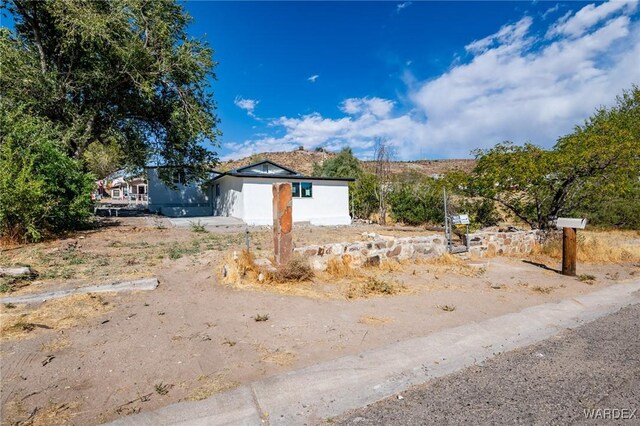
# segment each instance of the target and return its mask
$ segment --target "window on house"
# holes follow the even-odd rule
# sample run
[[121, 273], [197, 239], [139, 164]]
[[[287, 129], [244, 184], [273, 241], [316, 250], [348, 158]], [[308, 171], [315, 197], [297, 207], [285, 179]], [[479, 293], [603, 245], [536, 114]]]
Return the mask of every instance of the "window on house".
[[292, 182], [292, 198], [308, 198], [312, 197], [312, 182]]
[[175, 170], [172, 177], [174, 185], [175, 184], [185, 184], [186, 182], [186, 174], [184, 170]]
[[304, 198], [308, 198], [312, 197], [312, 183], [310, 182], [301, 182], [300, 187], [301, 185], [301, 196]]
[[262, 166], [262, 172], [267, 173], [269, 171], [269, 167], [267, 163], [264, 163]]
[[215, 192], [216, 197], [219, 197], [220, 195], [220, 186], [221, 185], [217, 184], [216, 183]]
[[120, 197], [120, 190], [118, 189], [113, 189], [112, 192], [112, 197]]

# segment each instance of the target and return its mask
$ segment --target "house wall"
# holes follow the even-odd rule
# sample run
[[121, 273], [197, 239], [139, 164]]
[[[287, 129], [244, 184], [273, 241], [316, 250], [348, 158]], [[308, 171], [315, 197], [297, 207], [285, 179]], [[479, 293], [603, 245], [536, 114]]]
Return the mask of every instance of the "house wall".
[[[214, 215], [219, 216], [229, 216], [242, 219], [244, 214], [243, 193], [243, 183], [242, 179], [225, 176], [212, 183], [211, 191], [214, 198]], [[220, 185], [220, 196], [216, 197], [216, 185]]]
[[[301, 222], [308, 221], [314, 225], [347, 225], [351, 223], [348, 208], [348, 183], [337, 181], [313, 181], [312, 198], [293, 198], [293, 222]], [[244, 208], [242, 219], [250, 225], [273, 225], [272, 198], [272, 182], [289, 182], [287, 179], [240, 178], [243, 180], [242, 193]]]
[[152, 212], [159, 213], [166, 216], [173, 217], [208, 216], [213, 215], [213, 206], [210, 187], [203, 191], [197, 183], [186, 185], [177, 184], [177, 189], [172, 189], [165, 185], [159, 178], [157, 168], [147, 168], [148, 186], [148, 209]]

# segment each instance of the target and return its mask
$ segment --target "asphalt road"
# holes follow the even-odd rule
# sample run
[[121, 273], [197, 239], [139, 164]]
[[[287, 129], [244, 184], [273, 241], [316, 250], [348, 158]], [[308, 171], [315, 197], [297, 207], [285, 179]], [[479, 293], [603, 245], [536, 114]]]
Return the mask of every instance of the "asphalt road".
[[[473, 366], [454, 374], [434, 380], [398, 395], [329, 420], [330, 424], [363, 425], [521, 424], [565, 425], [570, 424], [609, 424], [640, 425], [640, 305], [633, 305], [615, 313], [574, 329], [565, 331], [543, 342], [499, 355], [481, 365]], [[587, 419], [585, 409], [591, 415], [596, 419]]]

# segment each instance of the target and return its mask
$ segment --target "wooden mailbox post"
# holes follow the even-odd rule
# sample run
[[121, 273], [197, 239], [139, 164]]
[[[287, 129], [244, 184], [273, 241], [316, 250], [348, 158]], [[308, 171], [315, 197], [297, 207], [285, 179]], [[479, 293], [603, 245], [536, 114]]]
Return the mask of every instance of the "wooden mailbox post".
[[563, 228], [563, 246], [562, 269], [562, 275], [575, 276], [576, 272], [577, 245], [576, 232], [577, 229], [585, 229], [587, 223], [587, 219], [573, 218], [558, 218], [556, 224], [557, 229]]

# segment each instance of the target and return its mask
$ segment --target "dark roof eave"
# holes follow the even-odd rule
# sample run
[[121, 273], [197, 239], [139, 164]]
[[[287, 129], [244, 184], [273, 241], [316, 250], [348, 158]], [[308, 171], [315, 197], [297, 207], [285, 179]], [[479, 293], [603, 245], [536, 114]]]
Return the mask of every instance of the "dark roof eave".
[[244, 178], [242, 177], [253, 178], [273, 179], [288, 180], [300, 180], [323, 181], [341, 181], [352, 182], [356, 180], [355, 178], [327, 177], [320, 177], [297, 175], [287, 175], [265, 174], [236, 173], [235, 173], [225, 172], [209, 181], [212, 182], [217, 180], [225, 176], [237, 177]]

